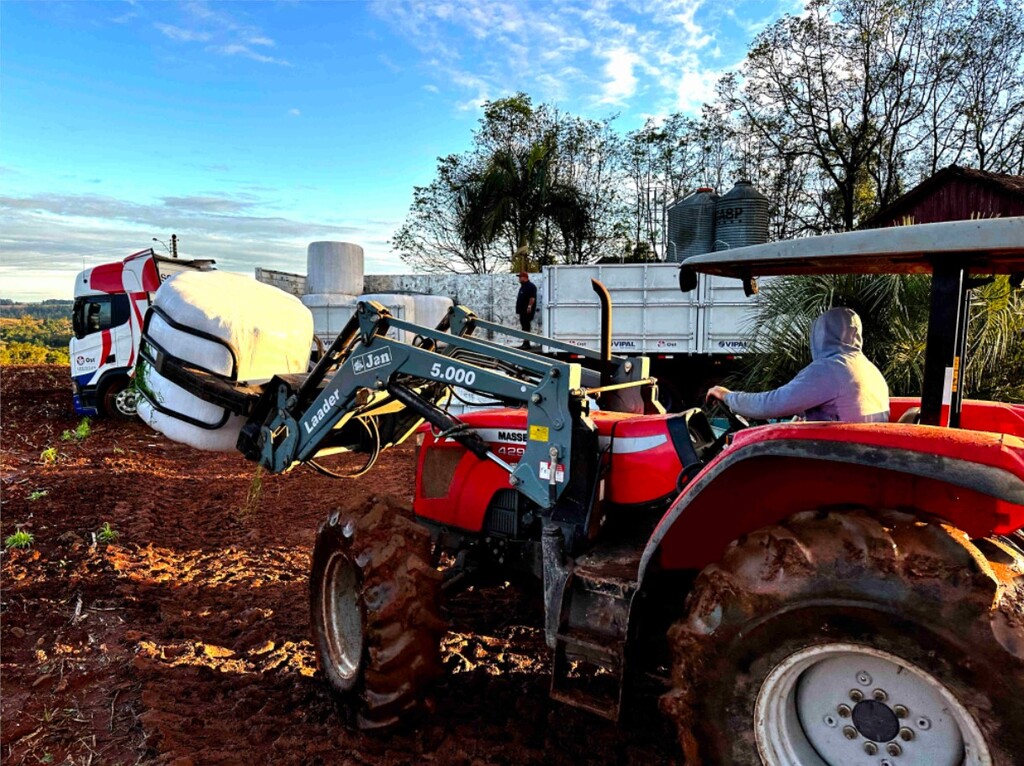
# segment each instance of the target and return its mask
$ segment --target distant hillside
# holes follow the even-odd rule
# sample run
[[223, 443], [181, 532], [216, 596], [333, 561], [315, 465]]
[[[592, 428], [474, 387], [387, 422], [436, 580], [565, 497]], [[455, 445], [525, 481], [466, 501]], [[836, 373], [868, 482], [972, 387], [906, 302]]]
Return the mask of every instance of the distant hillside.
[[65, 300], [48, 300], [41, 303], [19, 303], [6, 299], [0, 299], [0, 364], [68, 364], [68, 344], [72, 333], [70, 316], [73, 302]]
[[73, 304], [73, 300], [51, 299], [40, 302], [18, 302], [5, 298], [0, 298], [0, 317], [12, 318], [31, 317], [37, 319], [61, 319], [70, 317]]

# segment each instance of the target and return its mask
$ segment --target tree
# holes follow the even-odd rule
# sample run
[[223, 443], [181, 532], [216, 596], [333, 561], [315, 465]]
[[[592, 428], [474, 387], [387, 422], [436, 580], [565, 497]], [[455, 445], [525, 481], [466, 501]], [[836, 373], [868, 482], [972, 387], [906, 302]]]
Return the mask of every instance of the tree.
[[930, 57], [934, 39], [930, 31], [941, 0], [812, 0], [804, 17], [784, 17], [760, 34], [754, 41], [740, 79], [735, 74], [722, 80], [719, 92], [727, 105], [741, 114], [745, 124], [785, 158], [811, 158], [822, 181], [819, 194], [808, 200], [820, 218], [819, 231], [849, 230], [878, 207], [889, 204], [903, 192], [905, 172], [923, 140], [914, 132], [938, 90], [939, 73]]
[[[568, 115], [549, 105], [534, 106], [529, 96], [521, 93], [486, 103], [469, 151], [439, 159], [436, 179], [426, 186], [414, 188], [414, 200], [406, 219], [391, 241], [407, 265], [427, 271], [488, 272], [508, 269], [517, 252], [527, 246], [536, 262], [585, 263], [598, 257], [612, 247], [618, 211], [618, 188], [614, 176], [614, 160], [618, 140], [611, 128], [612, 117], [599, 122]], [[492, 200], [502, 187], [504, 203], [487, 217], [481, 212], [485, 191]], [[526, 189], [536, 182], [543, 182], [529, 193]]]
[[1014, 1], [979, 0], [976, 14], [964, 27], [962, 35], [963, 43], [959, 53], [961, 66], [957, 67], [957, 110], [963, 116], [964, 134], [967, 154], [978, 169], [995, 172], [1024, 174], [1024, 5]]
[[[590, 218], [579, 191], [569, 184], [555, 182], [556, 142], [554, 135], [549, 135], [526, 148], [497, 148], [483, 171], [468, 178], [459, 191], [458, 209], [460, 237], [471, 249], [483, 249], [503, 235], [516, 244], [511, 263], [513, 272], [527, 268], [532, 254], [538, 242], [542, 224], [549, 223], [556, 227], [567, 252], [577, 250], [590, 233]], [[538, 259], [540, 263], [549, 264], [554, 260], [548, 249]]]
[[629, 227], [619, 226], [619, 231], [625, 234], [626, 247], [617, 254], [621, 257], [624, 252], [660, 253], [660, 245], [665, 238], [666, 212], [668, 207], [702, 185], [722, 190], [727, 176], [736, 173], [735, 136], [727, 115], [720, 109], [706, 104], [699, 119], [675, 113], [659, 121], [648, 119], [642, 127], [625, 135], [620, 156], [624, 190], [624, 209], [628, 211]]
[[492, 273], [507, 262], [507, 256], [503, 251], [492, 248], [470, 248], [460, 235], [458, 203], [459, 193], [469, 175], [465, 159], [457, 154], [438, 159], [437, 177], [428, 185], [414, 187], [413, 203], [405, 221], [392, 237], [391, 244], [399, 251], [401, 259], [414, 268], [430, 272], [447, 272]]
[[26, 314], [17, 319], [0, 318], [0, 364], [69, 364], [68, 345], [71, 334], [71, 322], [66, 316], [58, 319], [39, 319]]

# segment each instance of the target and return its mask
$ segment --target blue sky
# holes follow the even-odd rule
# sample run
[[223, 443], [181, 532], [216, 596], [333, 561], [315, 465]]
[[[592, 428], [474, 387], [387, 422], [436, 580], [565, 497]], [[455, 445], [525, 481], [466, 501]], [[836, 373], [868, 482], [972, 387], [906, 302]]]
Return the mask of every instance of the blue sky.
[[324, 239], [351, 241], [364, 246], [368, 273], [402, 272], [405, 268], [386, 242], [407, 212], [413, 186], [430, 183], [438, 156], [466, 150], [483, 102], [521, 90], [575, 114], [598, 118], [617, 112], [620, 132], [676, 110], [696, 113], [720, 75], [739, 65], [754, 34], [783, 13], [800, 11], [791, 0], [580, 2], [573, 0], [419, 0], [212, 2], [0, 1], [0, 297], [34, 300], [70, 297], [74, 276], [81, 268], [117, 259], [178, 233], [183, 257], [215, 258], [221, 268], [251, 274], [255, 266], [304, 273], [307, 242]]

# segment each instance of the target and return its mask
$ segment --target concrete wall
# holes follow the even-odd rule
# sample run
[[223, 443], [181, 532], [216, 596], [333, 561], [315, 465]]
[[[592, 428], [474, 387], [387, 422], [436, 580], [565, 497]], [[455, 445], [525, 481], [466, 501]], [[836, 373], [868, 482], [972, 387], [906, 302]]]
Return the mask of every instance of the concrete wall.
[[[365, 276], [365, 292], [415, 293], [446, 296], [452, 299], [455, 303], [472, 309], [480, 318], [517, 329], [520, 325], [515, 312], [515, 303], [519, 288], [518, 275], [509, 273], [483, 275], [465, 274], [419, 275], [402, 274], [398, 275], [379, 275], [369, 274]], [[531, 280], [538, 287], [538, 302], [543, 298], [544, 274], [531, 274]], [[533, 333], [543, 334], [542, 307], [538, 308], [532, 328]]]
[[305, 275], [296, 274], [255, 267], [255, 279], [260, 282], [271, 285], [291, 294], [300, 297], [306, 293], [306, 285], [307, 281]]
[[[368, 294], [377, 293], [414, 293], [449, 297], [457, 304], [471, 308], [480, 318], [519, 330], [519, 322], [515, 312], [515, 303], [519, 288], [518, 275], [509, 273], [496, 274], [398, 274], [392, 275], [366, 274], [364, 278], [364, 292]], [[299, 297], [305, 294], [307, 283], [305, 275], [295, 274], [256, 267], [255, 274], [257, 281], [272, 285]], [[537, 287], [538, 309], [531, 329], [534, 333], [544, 334], [543, 310], [544, 274], [531, 274], [531, 280]], [[509, 339], [510, 344], [517, 343]]]

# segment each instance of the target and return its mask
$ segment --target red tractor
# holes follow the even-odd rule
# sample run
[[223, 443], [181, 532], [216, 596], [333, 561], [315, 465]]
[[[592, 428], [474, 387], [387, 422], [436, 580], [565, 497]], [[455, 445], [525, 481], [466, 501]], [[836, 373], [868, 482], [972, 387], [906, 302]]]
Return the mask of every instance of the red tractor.
[[[1008, 274], [1018, 288], [1024, 278], [1024, 218], [922, 225], [773, 243], [689, 258], [680, 268], [681, 289], [693, 287], [696, 272], [738, 277], [754, 292], [758, 276], [835, 273], [931, 273], [932, 305], [922, 398], [892, 401], [890, 424], [791, 422], [754, 426], [732, 416], [728, 431], [717, 434], [700, 408], [677, 414], [661, 413], [643, 361], [592, 353], [577, 365], [473, 339], [474, 328], [498, 329], [456, 309], [449, 324], [432, 331], [391, 319], [382, 307], [365, 303], [311, 375], [278, 377], [258, 392], [244, 391], [164, 358], [149, 356], [167, 375], [248, 417], [238, 448], [271, 470], [281, 471], [338, 448], [374, 452], [408, 437], [425, 419], [413, 508], [418, 524], [379, 507], [357, 519], [334, 512], [319, 530], [311, 572], [312, 623], [319, 662], [327, 682], [356, 703], [364, 726], [386, 726], [420, 706], [427, 685], [440, 674], [441, 595], [490, 572], [526, 571], [543, 582], [546, 636], [552, 651], [552, 697], [617, 720], [637, 679], [661, 675], [666, 686], [660, 707], [675, 722], [687, 764], [838, 766], [1016, 764], [1024, 757], [1024, 416], [1024, 406], [962, 400], [970, 290], [993, 275]], [[516, 406], [453, 416], [439, 407], [453, 382]], [[406, 346], [382, 335], [389, 325], [422, 333]], [[552, 341], [501, 330], [552, 347]], [[451, 564], [438, 572], [439, 553]]]

